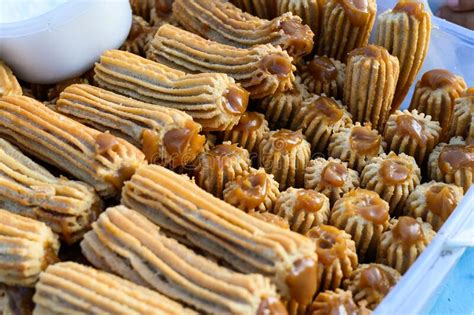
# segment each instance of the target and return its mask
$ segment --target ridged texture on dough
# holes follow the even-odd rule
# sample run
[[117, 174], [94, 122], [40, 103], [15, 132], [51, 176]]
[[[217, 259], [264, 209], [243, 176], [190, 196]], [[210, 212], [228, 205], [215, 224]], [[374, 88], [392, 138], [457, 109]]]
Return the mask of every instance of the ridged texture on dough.
[[292, 64], [292, 58], [280, 48], [269, 44], [253, 46], [248, 48], [239, 48], [207, 40], [202, 37], [169, 24], [165, 24], [159, 28], [149, 47], [147, 54], [148, 58], [184, 72], [194, 73], [209, 72], [224, 73], [233, 78], [250, 92], [250, 98], [261, 98], [291, 89], [295, 78], [293, 72], [296, 68]]
[[141, 17], [133, 14], [132, 21], [132, 25], [128, 37], [122, 45], [120, 49], [142, 56], [146, 55], [147, 46], [153, 38], [157, 28], [150, 26], [150, 24]]
[[176, 0], [173, 5], [173, 12], [179, 22], [183, 27], [192, 32], [214, 41], [236, 47], [250, 47], [261, 44], [271, 44], [275, 46], [279, 46], [283, 49], [288, 51], [289, 55], [296, 58], [310, 53], [313, 48], [313, 33], [309, 26], [305, 25], [300, 17], [294, 15], [290, 12], [284, 14], [272, 20], [267, 20], [259, 18], [243, 12], [231, 3], [223, 0]]
[[193, 121], [192, 117], [182, 111], [142, 102], [126, 97], [89, 85], [80, 84], [67, 87], [61, 94], [59, 99], [53, 109], [93, 128], [103, 131], [109, 131], [113, 134], [128, 141], [143, 150], [148, 161], [176, 167], [192, 162], [203, 149], [205, 138], [199, 134], [201, 126]]
[[4, 63], [0, 60], [0, 97], [10, 95], [21, 95], [23, 94], [22, 89], [17, 79], [14, 75], [10, 68]]
[[[161, 227], [164, 232], [174, 234], [215, 257], [220, 258], [236, 270], [245, 273], [260, 273], [271, 278], [282, 296], [288, 299], [292, 297], [303, 303], [308, 303], [315, 290], [316, 272], [315, 268], [317, 263], [314, 244], [305, 237], [262, 221], [249, 215], [204, 191], [187, 178], [174, 173], [162, 167], [154, 165], [149, 165], [138, 170], [122, 191], [122, 203], [127, 206], [139, 212]], [[295, 263], [304, 262], [307, 267], [304, 277], [300, 278], [299, 284], [308, 287], [302, 292], [285, 280], [292, 272]]]
[[0, 283], [12, 286], [23, 286], [30, 287], [34, 285], [38, 279], [39, 274], [49, 265], [58, 261], [57, 255], [59, 250], [60, 245], [56, 235], [44, 223], [0, 209]]
[[102, 197], [112, 197], [119, 192], [124, 181], [130, 177], [137, 167], [146, 163], [144, 154], [131, 144], [124, 140], [88, 127], [65, 116], [55, 112], [36, 100], [22, 96], [8, 96], [0, 99], [0, 135], [26, 152], [58, 168], [91, 185]]
[[[247, 106], [246, 91], [236, 85], [233, 79], [224, 74], [215, 73], [187, 74], [183, 72], [127, 52], [115, 50], [109, 50], [104, 53], [95, 67], [95, 78], [101, 87], [136, 99], [144, 102], [182, 110], [192, 116], [194, 120], [202, 125], [204, 130], [223, 130], [231, 127], [236, 124]], [[244, 96], [239, 104], [230, 104], [226, 96], [230, 90], [240, 93]]]
[[[338, 100], [342, 100], [343, 98], [344, 85], [345, 79], [346, 65], [339, 61], [332, 58], [328, 58], [334, 68], [333, 69], [329, 63], [328, 65], [333, 70], [337, 71], [337, 75], [335, 79], [320, 77], [312, 71], [312, 63], [316, 63], [320, 60], [326, 60], [327, 56], [314, 56], [314, 58], [309, 61], [300, 63], [298, 67], [300, 77], [301, 75], [301, 80], [309, 92], [318, 95], [324, 94], [329, 97], [332, 97]], [[325, 67], [326, 71], [329, 68]]]
[[338, 288], [333, 291], [329, 290], [325, 291], [318, 294], [309, 309], [309, 314], [314, 315], [340, 314], [363, 315], [367, 315], [371, 313], [370, 311], [366, 309], [364, 305], [357, 305], [353, 299], [351, 291], [345, 291]]
[[456, 100], [454, 107], [453, 118], [451, 122], [450, 129], [450, 136], [452, 137], [461, 136], [468, 142], [474, 143], [474, 92], [474, 88], [470, 88], [473, 90], [471, 93], [473, 94], [465, 94]]
[[[287, 12], [291, 12], [295, 15], [301, 17], [304, 24], [308, 25], [317, 37], [320, 27], [320, 21], [322, 17], [321, 7], [319, 3], [321, 0], [279, 0], [277, 9], [276, 16], [280, 16]], [[270, 2], [274, 0], [266, 0], [268, 6], [272, 6]], [[261, 0], [253, 0], [253, 2], [263, 1]]]
[[49, 267], [41, 276], [36, 288], [36, 292], [33, 299], [36, 305], [33, 315], [60, 314], [127, 314], [134, 315], [145, 314], [162, 315], [185, 314], [191, 315], [197, 313], [158, 293], [111, 274], [71, 262], [62, 262]]
[[102, 203], [92, 187], [81, 182], [68, 180], [64, 177], [55, 177], [47, 170], [24, 155], [16, 148], [4, 140], [0, 138], [0, 207], [14, 213], [44, 222], [67, 243], [71, 244], [80, 239], [85, 231], [90, 228], [91, 222], [95, 220], [102, 207]]
[[269, 0], [231, 0], [231, 2], [245, 12], [249, 13], [249, 14], [257, 16], [263, 19], [271, 19], [275, 17], [277, 12], [277, 6], [269, 4]]

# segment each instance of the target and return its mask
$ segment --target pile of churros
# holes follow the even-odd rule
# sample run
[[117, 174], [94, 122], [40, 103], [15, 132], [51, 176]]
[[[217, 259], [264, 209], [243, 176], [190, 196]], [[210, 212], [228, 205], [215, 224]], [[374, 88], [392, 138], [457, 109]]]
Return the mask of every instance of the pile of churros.
[[[257, 315], [306, 314], [367, 314], [373, 311], [430, 243], [474, 181], [474, 92], [460, 76], [443, 69], [431, 69], [415, 82], [428, 51], [432, 19], [418, 0], [402, 0], [392, 9], [377, 15], [377, 0], [130, 0], [134, 15], [130, 34], [120, 49], [105, 51], [90, 71], [80, 77], [52, 85], [29, 84], [18, 80], [6, 64], [0, 62], [0, 295], [4, 314], [251, 314]], [[415, 87], [408, 110], [399, 109], [413, 83]]]

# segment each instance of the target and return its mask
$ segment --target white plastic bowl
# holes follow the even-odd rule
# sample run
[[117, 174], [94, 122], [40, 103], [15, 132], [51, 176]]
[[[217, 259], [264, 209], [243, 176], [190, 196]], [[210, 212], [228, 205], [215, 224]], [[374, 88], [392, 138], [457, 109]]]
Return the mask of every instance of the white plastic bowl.
[[92, 67], [104, 50], [118, 48], [126, 38], [131, 26], [132, 17], [130, 5], [128, 0], [69, 0], [45, 13], [27, 20], [10, 23], [0, 23], [0, 56], [12, 69], [19, 78], [32, 83], [53, 83], [80, 75]]

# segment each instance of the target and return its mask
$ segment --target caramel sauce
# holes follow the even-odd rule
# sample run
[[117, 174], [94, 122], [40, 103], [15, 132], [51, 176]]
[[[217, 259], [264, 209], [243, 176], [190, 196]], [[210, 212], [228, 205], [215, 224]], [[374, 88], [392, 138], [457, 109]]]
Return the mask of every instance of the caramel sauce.
[[392, 159], [388, 159], [383, 161], [380, 169], [380, 173], [385, 183], [390, 185], [394, 185], [401, 184], [406, 181], [410, 173], [410, 169], [406, 166], [402, 164], [402, 162]]
[[321, 117], [329, 124], [333, 124], [337, 122], [341, 119], [343, 115], [343, 111], [339, 107], [336, 101], [331, 98], [325, 96], [321, 96], [308, 106], [308, 110], [315, 114], [319, 117]]
[[44, 259], [41, 266], [41, 270], [44, 270], [50, 265], [60, 261], [56, 253], [52, 247], [51, 248], [51, 244], [48, 244], [44, 249]]
[[359, 56], [363, 56], [375, 59], [382, 60], [387, 60], [389, 56], [389, 54], [387, 50], [383, 47], [375, 45], [369, 45], [355, 49], [349, 53], [349, 57]]
[[116, 174], [112, 175], [108, 175], [104, 176], [104, 180], [109, 183], [111, 184], [118, 189], [120, 189], [123, 185], [124, 181], [130, 179], [135, 172], [135, 168], [134, 168], [130, 166], [126, 166], [128, 167], [123, 167], [116, 172]]
[[410, 115], [399, 115], [396, 119], [397, 128], [397, 132], [401, 134], [401, 135], [405, 135], [410, 137], [416, 140], [418, 144], [422, 145], [426, 145], [427, 137], [425, 133], [425, 129], [422, 123], [421, 123], [415, 118]]
[[366, 24], [370, 16], [368, 4], [368, 0], [336, 0], [342, 7], [346, 14], [349, 20], [352, 25], [360, 27]]
[[308, 69], [312, 76], [316, 81], [326, 82], [330, 82], [336, 80], [338, 72], [337, 68], [333, 62], [327, 57], [322, 56], [320, 57], [315, 57], [308, 65]]
[[313, 296], [316, 292], [317, 278], [317, 261], [312, 258], [305, 258], [303, 259], [299, 259], [295, 261], [292, 268], [290, 272], [286, 278], [286, 283], [289, 289], [290, 297], [294, 300], [299, 304], [304, 305], [308, 305], [312, 300]]
[[376, 266], [369, 266], [361, 272], [359, 282], [359, 286], [362, 288], [368, 288], [374, 290], [383, 294], [383, 295], [387, 294], [391, 287], [392, 286], [384, 271], [380, 269]]
[[297, 212], [302, 211], [306, 213], [317, 212], [323, 207], [324, 203], [324, 199], [320, 195], [320, 194], [313, 190], [298, 190], [295, 203], [293, 207], [294, 211]]
[[277, 226], [284, 229], [289, 229], [289, 224], [287, 220], [277, 215], [267, 212], [260, 212], [253, 211], [249, 212], [249, 216], [250, 215], [261, 220], [266, 222]]
[[160, 14], [158, 13], [166, 14], [171, 12], [172, 8], [173, 0], [155, 0], [155, 8], [157, 13]]
[[33, 296], [35, 292], [34, 288], [21, 287], [13, 286], [7, 286], [5, 292], [8, 297], [9, 307], [12, 311], [13, 314], [18, 315], [28, 315], [32, 314], [35, 306], [33, 302]]
[[275, 150], [277, 150], [287, 152], [291, 151], [291, 150], [302, 142], [304, 138], [301, 132], [299, 130], [298, 132], [292, 131], [285, 129], [281, 129], [273, 134], [271, 137], [275, 139], [274, 145], [273, 146]]
[[446, 174], [453, 174], [457, 171], [463, 169], [474, 170], [474, 146], [470, 145], [445, 145], [442, 150], [438, 158], [438, 165], [441, 171]]
[[395, 12], [403, 12], [409, 15], [414, 17], [419, 20], [422, 20], [424, 16], [424, 5], [422, 2], [410, 0], [400, 0], [393, 9], [392, 11]]
[[299, 57], [308, 54], [312, 51], [313, 47], [313, 34], [306, 25], [298, 23], [293, 20], [285, 20], [281, 21], [278, 21], [277, 28], [282, 30], [289, 38], [287, 51], [288, 49], [294, 57]]
[[280, 300], [275, 297], [263, 297], [257, 311], [256, 315], [287, 315], [288, 313], [286, 309]]
[[167, 131], [162, 139], [167, 152], [171, 155], [174, 166], [180, 166], [188, 163], [194, 160], [199, 153], [201, 152], [205, 142], [205, 137], [199, 134], [200, 126], [192, 121], [188, 121], [185, 128], [178, 128]]
[[379, 197], [377, 193], [370, 191], [362, 189], [358, 189], [349, 193], [352, 198], [353, 198], [352, 203], [349, 207], [353, 206], [353, 210], [359, 215], [362, 216], [365, 220], [370, 221], [376, 224], [382, 224], [389, 219], [389, 206], [384, 200]]
[[240, 202], [248, 209], [254, 209], [258, 207], [265, 199], [267, 195], [269, 187], [268, 179], [266, 174], [262, 172], [259, 172], [255, 174], [249, 174], [245, 176], [240, 176], [236, 178], [236, 183], [239, 187], [232, 191], [232, 195], [237, 197]]
[[421, 224], [413, 218], [407, 216], [399, 217], [398, 221], [392, 229], [393, 235], [397, 240], [401, 241], [403, 245], [410, 246], [424, 239], [422, 228]]
[[370, 156], [374, 156], [378, 154], [381, 142], [381, 137], [376, 130], [372, 130], [366, 127], [356, 126], [352, 128], [350, 139], [351, 148], [359, 154]]
[[347, 248], [345, 239], [344, 239], [342, 231], [333, 226], [325, 225], [319, 225], [309, 230], [306, 234], [308, 238], [315, 240], [316, 244], [316, 252], [318, 257], [318, 261], [325, 266], [331, 265], [335, 260], [340, 259], [344, 259], [346, 256], [346, 250]]
[[451, 189], [447, 186], [441, 185], [434, 185], [427, 190], [425, 194], [426, 202], [426, 206], [428, 210], [437, 215], [445, 222], [457, 205], [457, 202], [454, 194]]
[[427, 72], [423, 74], [422, 78], [420, 81], [420, 87], [428, 87], [434, 90], [442, 88], [448, 86], [455, 85], [457, 80], [455, 75], [447, 70], [441, 69], [435, 69]]
[[222, 143], [224, 144], [217, 145], [210, 150], [209, 154], [216, 157], [220, 157], [234, 155], [238, 154], [238, 148], [236, 144], [232, 144]]
[[345, 181], [345, 177], [347, 176], [348, 172], [347, 168], [343, 164], [334, 162], [329, 162], [325, 167], [322, 172], [321, 177], [321, 186], [327, 186], [340, 187], [344, 185]]
[[145, 129], [142, 134], [142, 151], [145, 155], [146, 158], [148, 162], [152, 162], [157, 159], [157, 154], [159, 151], [160, 138], [156, 132], [149, 129]]
[[227, 89], [223, 95], [224, 99], [224, 107], [228, 112], [232, 114], [236, 114], [240, 115], [240, 114], [244, 113], [247, 107], [249, 98], [249, 93], [244, 89], [237, 85], [231, 84]]
[[100, 155], [105, 154], [108, 150], [112, 149], [112, 150], [118, 145], [118, 141], [116, 137], [109, 133], [105, 132], [106, 133], [101, 133], [96, 136], [96, 153]]
[[275, 54], [271, 54], [264, 56], [260, 62], [260, 68], [265, 71], [277, 76], [281, 80], [288, 79], [292, 71], [292, 66], [291, 62], [283, 56]]
[[263, 118], [258, 113], [254, 112], [250, 112], [246, 111], [241, 117], [238, 124], [232, 129], [234, 130], [244, 132], [251, 132], [256, 130], [260, 128], [263, 123]]

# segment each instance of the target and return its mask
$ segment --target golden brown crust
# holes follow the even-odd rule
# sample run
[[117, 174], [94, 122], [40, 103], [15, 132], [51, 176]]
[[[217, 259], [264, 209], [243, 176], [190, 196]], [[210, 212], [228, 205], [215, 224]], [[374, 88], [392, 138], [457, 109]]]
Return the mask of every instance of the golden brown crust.
[[256, 218], [265, 222], [273, 224], [280, 227], [281, 228], [290, 230], [289, 225], [289, 224], [287, 220], [279, 216], [269, 212], [262, 212], [250, 211], [248, 214]]
[[473, 90], [470, 94], [466, 92], [459, 98], [455, 102], [453, 116], [450, 127], [450, 137], [462, 136], [468, 143], [473, 143], [474, 145], [474, 88], [470, 88]]
[[311, 156], [310, 144], [305, 139], [301, 131], [291, 131], [286, 129], [282, 129], [277, 131], [271, 131], [268, 137], [261, 142], [259, 152], [259, 161], [261, 166], [269, 173], [274, 175], [275, 180], [279, 182], [279, 186], [281, 191], [289, 187], [302, 187], [304, 184], [304, 173]]
[[413, 192], [410, 195], [406, 203], [404, 214], [417, 218], [418, 217], [432, 226], [434, 231], [438, 231], [454, 210], [461, 200], [463, 196], [463, 189], [455, 185], [432, 181], [417, 186]]
[[[304, 24], [308, 25], [311, 29], [317, 38], [320, 26], [322, 16], [320, 0], [281, 0], [276, 3], [278, 3], [276, 10], [276, 16], [280, 16], [287, 12], [291, 12], [295, 15], [301, 17]], [[264, 0], [262, 1], [266, 1], [266, 7], [272, 7], [271, 0]], [[261, 2], [262, 0], [253, 0], [252, 3]], [[259, 17], [261, 15], [255, 14]]]
[[354, 302], [351, 291], [345, 291], [338, 288], [334, 291], [325, 291], [318, 294], [309, 309], [309, 314], [312, 315], [340, 314], [353, 315], [367, 315], [372, 313], [363, 306], [359, 306]]
[[17, 79], [10, 68], [3, 62], [0, 59], [0, 97], [10, 95], [21, 95], [23, 94], [22, 89]]
[[420, 113], [416, 110], [410, 111], [406, 110], [402, 111], [397, 110], [389, 116], [384, 131], [383, 136], [384, 140], [387, 144], [387, 150], [399, 153], [404, 153], [414, 157], [418, 164], [420, 165], [427, 159], [429, 154], [438, 143], [440, 138], [441, 128], [438, 121], [431, 121], [431, 116]]
[[377, 256], [376, 261], [389, 266], [404, 274], [422, 252], [436, 235], [436, 232], [432, 229], [430, 224], [424, 222], [419, 218], [415, 219], [406, 216], [402, 216], [397, 219], [391, 219], [389, 228], [381, 237], [377, 249]]

